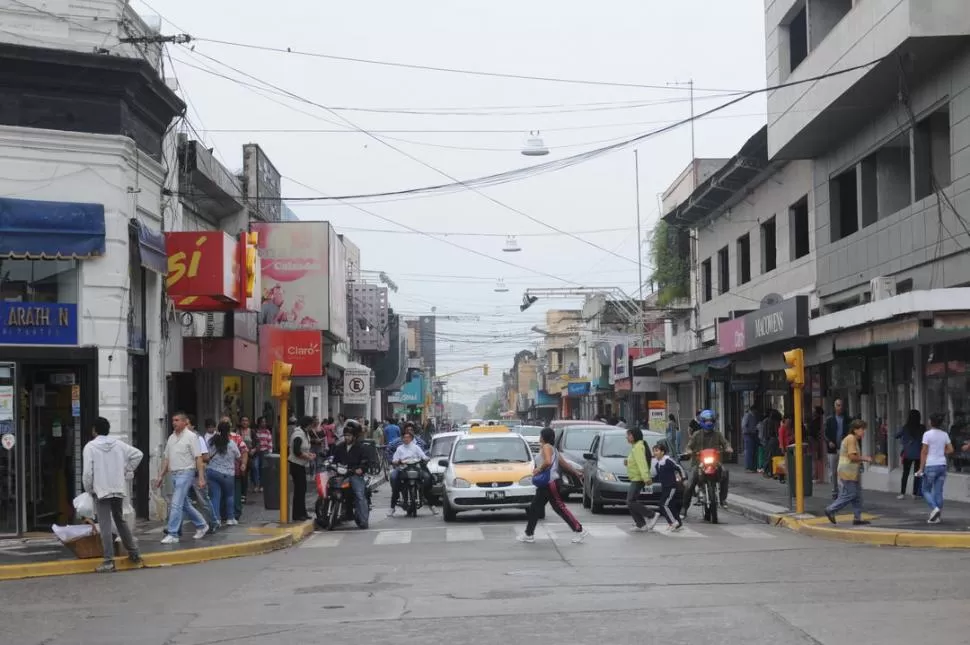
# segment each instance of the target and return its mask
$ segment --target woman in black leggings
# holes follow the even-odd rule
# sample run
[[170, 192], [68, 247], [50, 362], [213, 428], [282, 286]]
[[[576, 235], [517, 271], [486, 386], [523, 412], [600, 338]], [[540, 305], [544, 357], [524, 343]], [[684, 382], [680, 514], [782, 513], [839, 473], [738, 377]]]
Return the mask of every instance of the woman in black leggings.
[[914, 498], [919, 498], [921, 494], [921, 488], [922, 478], [915, 476], [919, 469], [922, 447], [922, 438], [925, 428], [921, 420], [921, 415], [919, 410], [910, 410], [906, 424], [897, 433], [896, 438], [901, 441], [902, 471], [899, 499], [905, 498], [907, 484], [911, 468], [913, 473], [913, 482], [912, 493]]
[[575, 534], [572, 543], [582, 543], [589, 534], [564, 503], [559, 490], [560, 470], [565, 470], [581, 482], [582, 476], [565, 461], [553, 446], [555, 439], [555, 431], [547, 426], [540, 432], [540, 453], [533, 474], [534, 478], [549, 470], [549, 483], [536, 486], [536, 494], [530, 507], [527, 512], [528, 521], [525, 533], [517, 538], [520, 542], [531, 543], [535, 542], [534, 531], [547, 503], [551, 503], [553, 509], [570, 527]]

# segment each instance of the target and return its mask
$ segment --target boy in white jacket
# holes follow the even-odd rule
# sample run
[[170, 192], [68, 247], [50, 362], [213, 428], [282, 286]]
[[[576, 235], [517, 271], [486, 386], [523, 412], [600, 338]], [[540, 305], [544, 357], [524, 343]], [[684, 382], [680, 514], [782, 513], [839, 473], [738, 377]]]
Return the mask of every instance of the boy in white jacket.
[[87, 443], [83, 450], [83, 467], [82, 482], [85, 490], [95, 497], [97, 517], [103, 545], [104, 562], [96, 570], [100, 573], [109, 573], [115, 571], [112, 519], [127, 551], [129, 560], [136, 565], [143, 564], [137, 546], [123, 515], [123, 503], [127, 493], [128, 483], [143, 458], [143, 452], [109, 435], [111, 423], [103, 417], [97, 417], [93, 427], [93, 440]]

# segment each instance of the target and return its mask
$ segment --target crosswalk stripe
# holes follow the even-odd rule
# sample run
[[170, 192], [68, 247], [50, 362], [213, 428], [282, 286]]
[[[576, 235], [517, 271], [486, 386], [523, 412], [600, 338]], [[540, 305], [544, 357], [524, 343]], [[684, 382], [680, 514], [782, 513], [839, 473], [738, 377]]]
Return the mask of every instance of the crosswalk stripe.
[[301, 548], [324, 548], [335, 547], [339, 545], [343, 537], [341, 534], [318, 534], [305, 541], [301, 546]]
[[623, 530], [616, 526], [610, 525], [585, 525], [585, 527], [592, 537], [601, 538], [617, 538], [629, 536], [629, 532]]
[[463, 542], [484, 540], [484, 535], [482, 529], [477, 527], [467, 527], [463, 528], [446, 528], [446, 540], [449, 542]]
[[738, 526], [725, 525], [720, 527], [735, 537], [749, 539], [772, 539], [776, 536], [751, 526], [738, 525]]
[[387, 530], [380, 531], [374, 541], [374, 545], [394, 545], [407, 544], [411, 542], [412, 534], [412, 530]]
[[669, 532], [665, 530], [659, 531], [660, 534], [667, 537], [678, 538], [707, 538], [708, 536], [698, 532], [684, 525], [679, 532]]

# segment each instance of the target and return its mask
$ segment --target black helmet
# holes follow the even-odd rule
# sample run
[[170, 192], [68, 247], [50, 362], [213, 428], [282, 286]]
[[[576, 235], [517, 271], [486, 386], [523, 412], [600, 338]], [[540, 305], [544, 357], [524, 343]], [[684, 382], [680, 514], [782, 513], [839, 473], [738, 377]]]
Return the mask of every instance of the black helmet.
[[345, 422], [343, 429], [343, 434], [351, 434], [355, 436], [359, 436], [362, 432], [362, 428], [359, 422], [353, 419], [350, 419]]

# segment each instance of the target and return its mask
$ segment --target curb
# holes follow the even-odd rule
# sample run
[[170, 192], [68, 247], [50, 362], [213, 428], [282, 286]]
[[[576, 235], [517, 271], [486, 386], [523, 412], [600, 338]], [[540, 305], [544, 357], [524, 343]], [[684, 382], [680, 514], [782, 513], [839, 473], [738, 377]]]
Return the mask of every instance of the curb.
[[[257, 555], [283, 549], [302, 541], [314, 531], [312, 521], [289, 527], [275, 528], [265, 527], [257, 533], [272, 533], [269, 537], [234, 544], [195, 548], [176, 551], [144, 554], [143, 558], [146, 568], [163, 567], [188, 564], [194, 564], [216, 560]], [[99, 558], [78, 560], [63, 560], [0, 566], [0, 581], [90, 573], [94, 572], [101, 562]], [[126, 571], [136, 569], [125, 557], [114, 558], [118, 571]]]
[[[809, 536], [849, 543], [879, 546], [945, 549], [970, 549], [970, 533], [952, 533], [917, 531], [841, 528], [829, 525], [827, 519], [809, 515], [797, 516], [793, 513], [774, 513], [729, 499], [728, 510], [753, 520], [785, 528], [797, 533]], [[851, 519], [851, 514], [838, 517], [847, 520]], [[863, 514], [869, 520], [875, 516]]]

